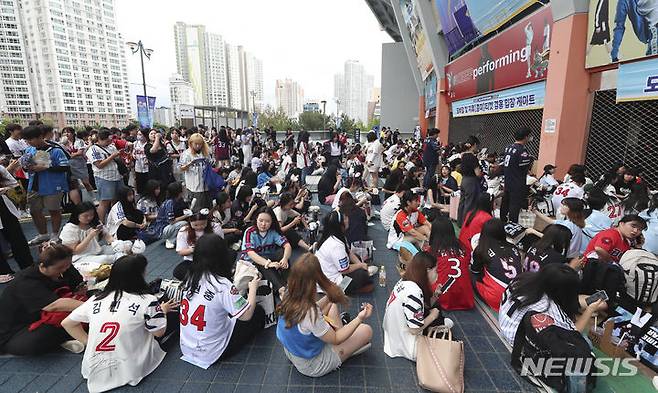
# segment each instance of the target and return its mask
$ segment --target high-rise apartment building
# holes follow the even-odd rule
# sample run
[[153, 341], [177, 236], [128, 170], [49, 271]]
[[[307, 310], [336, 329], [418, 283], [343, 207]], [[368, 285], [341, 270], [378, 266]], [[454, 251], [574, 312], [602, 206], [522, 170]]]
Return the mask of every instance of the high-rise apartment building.
[[182, 22], [177, 22], [174, 27], [177, 66], [178, 72], [183, 78], [192, 84], [196, 105], [219, 106], [248, 111], [253, 111], [254, 101], [258, 110], [262, 109], [263, 95], [263, 85], [262, 62], [246, 51], [240, 46], [235, 46], [224, 41], [221, 35], [206, 31], [206, 27], [202, 25], [189, 25]]
[[20, 8], [17, 0], [3, 0], [0, 9], [2, 16], [0, 31], [8, 47], [0, 49], [0, 65], [12, 68], [1, 73], [2, 97], [0, 101], [0, 110], [10, 117], [16, 116], [25, 120], [30, 116], [51, 120], [56, 126], [101, 124], [111, 126], [122, 126], [127, 123], [129, 114], [129, 95], [124, 40], [117, 31], [113, 0], [80, 1], [76, 0], [20, 1]]
[[2, 0], [0, 10], [0, 115], [15, 119], [19, 119], [24, 122], [34, 118], [35, 114], [34, 105], [25, 48], [25, 37], [23, 33], [23, 27], [20, 21], [18, 0]]
[[362, 64], [355, 60], [349, 60], [345, 62], [343, 73], [335, 75], [335, 81], [334, 92], [339, 101], [338, 108], [338, 113], [342, 112], [354, 119], [366, 122], [367, 120], [368, 101], [370, 98], [374, 82], [373, 76], [366, 73]]
[[191, 106], [195, 105], [195, 93], [191, 83], [187, 81], [179, 74], [174, 74], [169, 78], [170, 99], [173, 111], [174, 122], [180, 123], [181, 117], [181, 106], [184, 105]]
[[276, 80], [275, 87], [276, 109], [282, 109], [285, 114], [289, 117], [296, 117], [303, 111], [304, 101], [304, 95], [302, 87], [295, 81], [290, 79], [286, 79], [282, 80]]

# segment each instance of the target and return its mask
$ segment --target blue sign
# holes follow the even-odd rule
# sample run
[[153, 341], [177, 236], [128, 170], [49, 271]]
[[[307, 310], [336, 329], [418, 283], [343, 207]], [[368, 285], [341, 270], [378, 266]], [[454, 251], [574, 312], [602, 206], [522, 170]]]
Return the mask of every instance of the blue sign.
[[462, 100], [453, 102], [452, 107], [453, 117], [461, 117], [506, 112], [538, 109], [543, 108], [545, 98], [546, 82], [542, 81], [505, 90]]
[[658, 58], [645, 60], [631, 63], [625, 63], [619, 65], [616, 102], [651, 100], [658, 100]]
[[148, 97], [137, 95], [137, 108], [138, 120], [141, 128], [153, 128], [153, 118], [155, 107], [155, 97]]

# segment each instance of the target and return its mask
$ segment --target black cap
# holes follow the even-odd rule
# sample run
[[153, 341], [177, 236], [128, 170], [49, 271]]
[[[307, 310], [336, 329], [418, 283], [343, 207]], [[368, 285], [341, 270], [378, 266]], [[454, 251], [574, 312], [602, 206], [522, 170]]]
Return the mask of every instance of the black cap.
[[556, 166], [555, 166], [551, 164], [548, 164], [544, 166], [544, 172], [547, 172], [551, 170], [556, 169]]

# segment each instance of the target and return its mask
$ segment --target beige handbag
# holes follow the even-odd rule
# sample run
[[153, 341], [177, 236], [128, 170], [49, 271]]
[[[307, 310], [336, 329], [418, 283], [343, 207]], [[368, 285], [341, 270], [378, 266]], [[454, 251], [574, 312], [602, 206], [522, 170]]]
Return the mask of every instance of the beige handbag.
[[248, 289], [248, 285], [251, 280], [259, 274], [258, 269], [250, 262], [242, 260], [238, 260], [236, 264], [233, 283], [240, 293], [246, 293]]
[[444, 327], [435, 327], [430, 329], [427, 336], [422, 335], [418, 336], [416, 344], [417, 350], [417, 356], [416, 365], [419, 384], [422, 388], [435, 392], [444, 393], [464, 393], [464, 362], [463, 341], [452, 341], [452, 334], [450, 330]]

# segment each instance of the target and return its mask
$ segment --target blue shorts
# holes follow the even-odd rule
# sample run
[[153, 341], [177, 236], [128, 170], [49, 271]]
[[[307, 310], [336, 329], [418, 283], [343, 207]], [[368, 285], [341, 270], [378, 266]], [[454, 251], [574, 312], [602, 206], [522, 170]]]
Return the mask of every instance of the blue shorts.
[[116, 200], [119, 189], [123, 188], [124, 184], [122, 180], [113, 181], [109, 181], [95, 176], [95, 181], [98, 194], [98, 199], [101, 201], [107, 201]]

